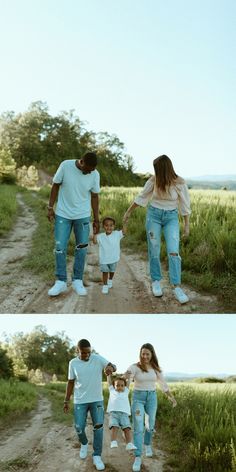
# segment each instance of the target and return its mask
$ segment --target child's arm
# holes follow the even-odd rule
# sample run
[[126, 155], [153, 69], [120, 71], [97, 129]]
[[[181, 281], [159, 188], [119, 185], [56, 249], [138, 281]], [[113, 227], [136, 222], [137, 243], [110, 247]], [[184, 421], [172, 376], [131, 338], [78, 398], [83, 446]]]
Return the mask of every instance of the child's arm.
[[93, 243], [96, 244], [97, 244], [97, 234], [93, 234]]
[[111, 375], [108, 375], [107, 378], [108, 385], [109, 387], [112, 386], [112, 380]]

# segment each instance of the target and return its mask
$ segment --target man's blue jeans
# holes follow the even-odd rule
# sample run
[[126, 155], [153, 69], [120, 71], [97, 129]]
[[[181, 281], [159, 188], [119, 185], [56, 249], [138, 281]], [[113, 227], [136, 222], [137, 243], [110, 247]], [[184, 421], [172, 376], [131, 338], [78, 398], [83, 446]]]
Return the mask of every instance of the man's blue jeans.
[[89, 238], [90, 226], [89, 228], [90, 219], [89, 217], [75, 220], [72, 220], [55, 215], [55, 241], [56, 275], [57, 278], [62, 281], [67, 281], [66, 261], [67, 253], [67, 248], [71, 232], [73, 227], [76, 242], [74, 263], [72, 280], [83, 279], [84, 268]]
[[104, 412], [104, 408], [103, 401], [98, 401], [96, 402], [87, 403], [79, 404], [74, 404], [74, 411], [75, 427], [80, 443], [84, 445], [88, 443], [88, 440], [85, 432], [86, 422], [88, 413], [89, 411], [92, 419], [94, 436], [93, 437], [93, 442], [94, 456], [101, 456], [102, 452], [103, 434]]
[[150, 270], [151, 279], [159, 281], [162, 279], [162, 274], [160, 261], [161, 239], [162, 228], [163, 229], [166, 245], [168, 257], [169, 273], [170, 283], [174, 285], [179, 285], [181, 282], [181, 258], [179, 254], [179, 226], [178, 213], [177, 209], [173, 210], [162, 210], [149, 205], [146, 218], [146, 229], [148, 245], [148, 250]]
[[[137, 448], [135, 451], [135, 456], [142, 456], [143, 435], [144, 431], [144, 445], [151, 445], [152, 437], [155, 430], [156, 415], [157, 409], [157, 391], [148, 391], [134, 390], [133, 393], [131, 411], [132, 409], [132, 414], [134, 433], [134, 444]], [[144, 430], [144, 423], [145, 425], [145, 433]]]

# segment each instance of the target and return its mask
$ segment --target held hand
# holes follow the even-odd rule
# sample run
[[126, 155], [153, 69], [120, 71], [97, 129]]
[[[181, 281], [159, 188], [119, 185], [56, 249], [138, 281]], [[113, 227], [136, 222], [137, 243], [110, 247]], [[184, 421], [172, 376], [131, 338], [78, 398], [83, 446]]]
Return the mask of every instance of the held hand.
[[53, 209], [48, 209], [48, 212], [47, 217], [50, 223], [54, 221], [53, 220], [55, 219], [55, 213]]
[[64, 402], [63, 409], [64, 413], [66, 413], [66, 415], [69, 411], [70, 407], [68, 402], [66, 402], [65, 404]]
[[128, 222], [128, 218], [129, 220], [130, 214], [128, 210], [127, 210], [123, 217], [123, 223], [125, 226]]
[[99, 230], [100, 226], [99, 221], [93, 221], [93, 234], [98, 234], [99, 232]]
[[107, 366], [104, 370], [105, 374], [108, 376], [112, 374], [114, 370], [112, 366]]

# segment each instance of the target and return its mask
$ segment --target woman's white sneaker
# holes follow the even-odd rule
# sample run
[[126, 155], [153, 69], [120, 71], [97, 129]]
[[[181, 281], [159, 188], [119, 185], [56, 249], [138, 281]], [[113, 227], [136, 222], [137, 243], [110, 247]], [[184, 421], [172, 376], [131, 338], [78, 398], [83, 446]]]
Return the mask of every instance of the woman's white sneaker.
[[145, 451], [146, 457], [151, 457], [153, 456], [153, 452], [151, 447], [150, 445], [146, 445], [145, 447]]
[[79, 279], [75, 279], [74, 281], [73, 279], [72, 286], [73, 288], [78, 295], [82, 295], [83, 296], [87, 295], [87, 291], [83, 284], [83, 281]]
[[156, 281], [152, 282], [152, 289], [153, 295], [157, 297], [161, 297], [163, 294], [163, 292], [159, 281], [155, 280]]
[[179, 303], [183, 304], [188, 302], [189, 300], [188, 296], [186, 295], [180, 287], [176, 287], [174, 290], [174, 293], [175, 297], [179, 302]]
[[105, 466], [101, 459], [101, 456], [93, 456], [93, 463], [95, 466], [97, 471], [98, 470], [100, 471], [105, 469]]
[[141, 457], [136, 457], [132, 468], [133, 472], [140, 472], [141, 468]]
[[112, 279], [109, 279], [108, 282], [108, 287], [111, 288], [113, 287], [113, 283]]
[[48, 295], [51, 296], [56, 296], [63, 292], [67, 291], [67, 283], [63, 281], [59, 280], [56, 280], [55, 284], [48, 290]]
[[126, 445], [126, 450], [128, 451], [135, 450], [138, 448], [131, 442]]
[[84, 444], [81, 444], [80, 453], [80, 455], [79, 453], [81, 459], [85, 459], [87, 457], [88, 449], [88, 444], [82, 445]]

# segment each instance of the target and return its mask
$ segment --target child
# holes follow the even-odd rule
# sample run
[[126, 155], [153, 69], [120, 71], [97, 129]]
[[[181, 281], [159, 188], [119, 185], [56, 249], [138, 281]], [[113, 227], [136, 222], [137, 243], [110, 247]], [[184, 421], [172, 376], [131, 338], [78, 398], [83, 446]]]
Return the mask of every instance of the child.
[[115, 219], [109, 216], [108, 216], [103, 219], [102, 224], [104, 229], [104, 233], [98, 234], [93, 236], [93, 242], [99, 244], [99, 255], [100, 269], [102, 273], [103, 283], [102, 294], [108, 294], [109, 288], [112, 288], [113, 283], [112, 280], [113, 279], [117, 264], [120, 258], [120, 241], [123, 237], [125, 233], [125, 226], [119, 231], [115, 229]]
[[136, 449], [136, 448], [132, 442], [131, 431], [131, 426], [129, 417], [131, 413], [129, 399], [129, 390], [126, 385], [130, 383], [123, 377], [116, 377], [114, 381], [112, 382], [110, 374], [107, 378], [109, 387], [109, 398], [108, 402], [107, 411], [109, 414], [109, 427], [111, 431], [111, 443], [110, 447], [113, 448], [118, 447], [117, 438], [118, 429], [121, 428], [124, 432], [126, 444], [126, 450], [130, 451]]

